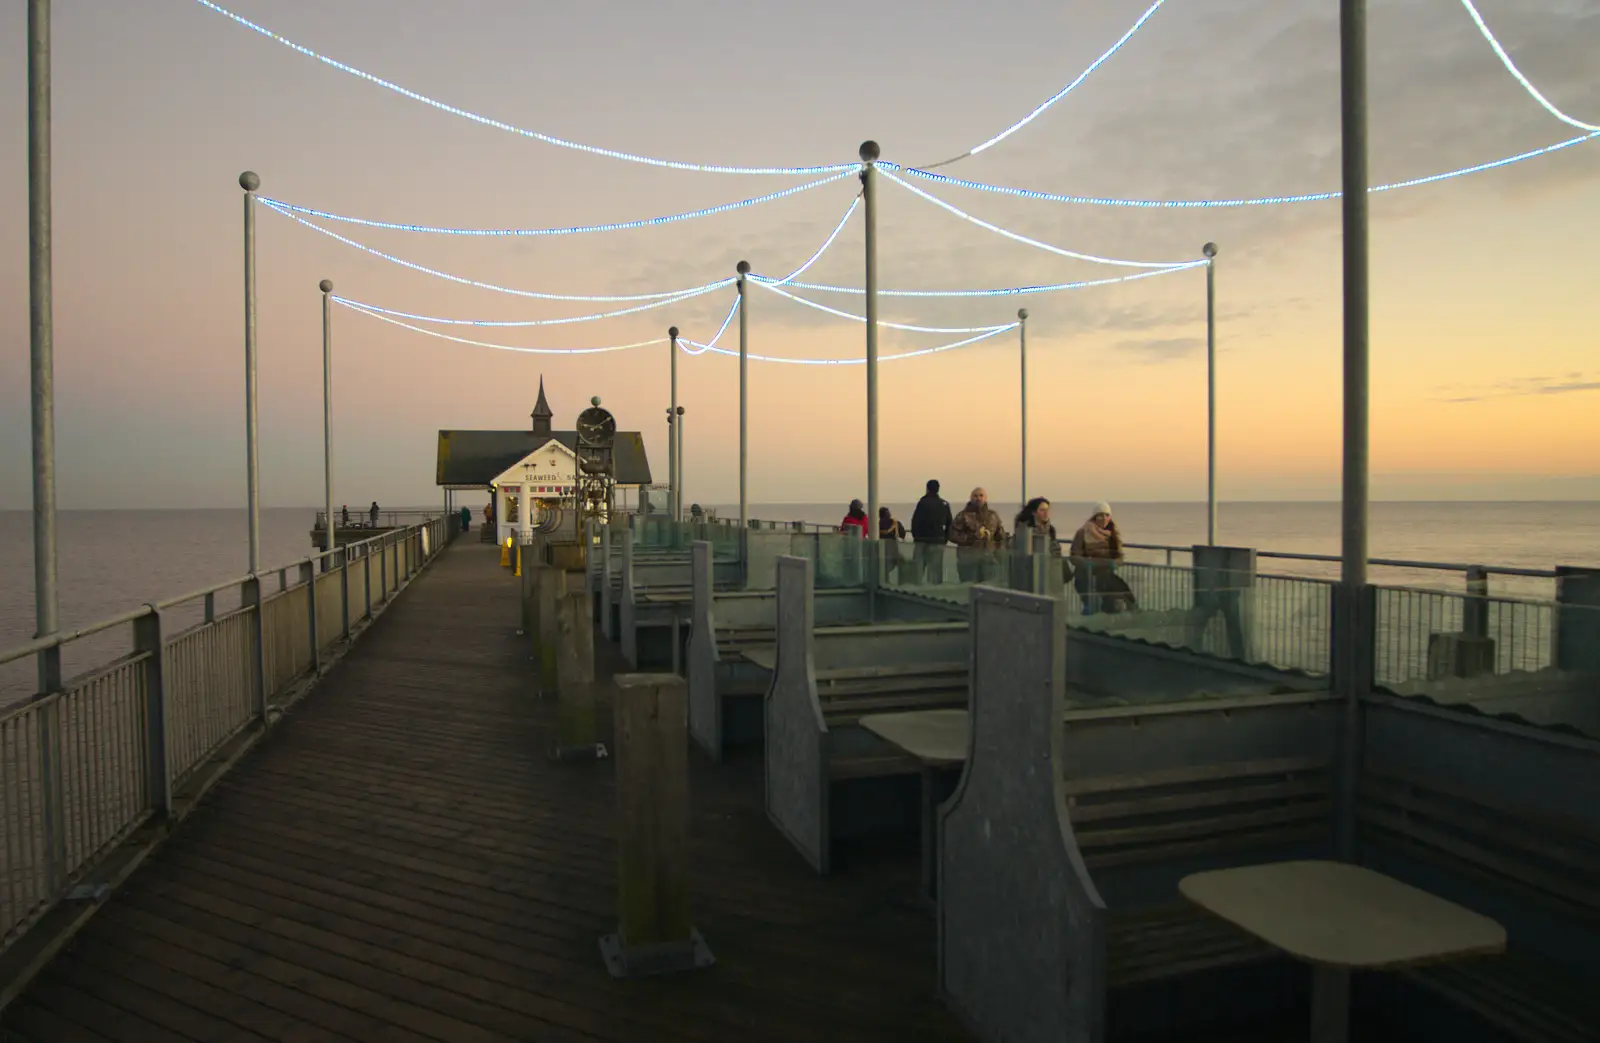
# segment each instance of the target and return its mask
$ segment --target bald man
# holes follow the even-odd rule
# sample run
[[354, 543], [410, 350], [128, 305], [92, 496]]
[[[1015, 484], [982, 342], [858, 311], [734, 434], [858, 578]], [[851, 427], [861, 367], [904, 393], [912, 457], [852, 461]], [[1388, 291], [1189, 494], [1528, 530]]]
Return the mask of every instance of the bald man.
[[957, 568], [960, 581], [970, 583], [991, 582], [997, 573], [997, 549], [1004, 546], [1009, 538], [998, 515], [988, 505], [986, 490], [980, 486], [973, 489], [967, 504], [953, 519], [948, 539], [957, 546]]

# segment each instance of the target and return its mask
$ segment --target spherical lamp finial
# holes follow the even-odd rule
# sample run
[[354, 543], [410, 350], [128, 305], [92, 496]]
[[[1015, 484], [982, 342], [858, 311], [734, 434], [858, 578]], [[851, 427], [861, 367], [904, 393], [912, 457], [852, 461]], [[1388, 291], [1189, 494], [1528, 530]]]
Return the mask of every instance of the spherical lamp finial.
[[675, 326], [671, 326], [668, 331], [669, 336], [673, 341], [679, 338], [679, 329]]
[[676, 410], [677, 415], [681, 417], [685, 414], [685, 407], [679, 405]]
[[592, 406], [599, 407], [601, 403], [601, 400], [599, 396], [592, 396], [590, 400]]
[[1028, 319], [1029, 313], [1026, 308], [1020, 308], [1017, 313], [1018, 320], [1024, 321]]
[[1215, 243], [1211, 242], [1207, 242], [1202, 248], [1202, 253], [1209, 259], [1213, 258], [1217, 255], [1218, 249]]
[[320, 281], [319, 286], [320, 291], [325, 294], [331, 293], [334, 287], [332, 281], [328, 279], [324, 279]]
[[859, 148], [859, 155], [861, 160], [865, 163], [872, 163], [878, 160], [881, 154], [880, 147], [877, 142], [869, 140], [862, 143]]
[[256, 191], [260, 185], [260, 178], [258, 174], [253, 171], [246, 170], [239, 177], [239, 184], [245, 191], [252, 192]]
[[751, 271], [751, 267], [748, 261], [744, 260], [739, 260], [736, 265], [736, 271], [741, 277], [746, 275]]

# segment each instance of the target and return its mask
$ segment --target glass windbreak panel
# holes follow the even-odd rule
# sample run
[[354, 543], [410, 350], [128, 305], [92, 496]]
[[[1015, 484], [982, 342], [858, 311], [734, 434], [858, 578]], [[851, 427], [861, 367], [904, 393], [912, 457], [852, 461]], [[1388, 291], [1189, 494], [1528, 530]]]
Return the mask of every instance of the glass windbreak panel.
[[1058, 593], [1061, 587], [1061, 559], [1050, 555], [1037, 556], [1014, 548], [981, 549], [899, 541], [881, 541], [883, 560], [882, 582], [885, 588], [953, 604], [967, 605], [972, 586], [981, 585], [1031, 592]]
[[1071, 627], [1130, 638], [1218, 658], [1319, 676], [1330, 673], [1332, 583], [1320, 580], [1258, 575], [1252, 572], [1097, 559], [1073, 559], [1064, 592]]
[[786, 556], [814, 558], [814, 539], [808, 535], [791, 531], [763, 529], [759, 531], [751, 530], [746, 539], [747, 559], [744, 574], [744, 590], [776, 590], [777, 559]]
[[1375, 590], [1374, 681], [1376, 688], [1403, 696], [1423, 696], [1441, 705], [1464, 708], [1600, 738], [1600, 607], [1562, 602], [1507, 599], [1430, 591], [1379, 587]]

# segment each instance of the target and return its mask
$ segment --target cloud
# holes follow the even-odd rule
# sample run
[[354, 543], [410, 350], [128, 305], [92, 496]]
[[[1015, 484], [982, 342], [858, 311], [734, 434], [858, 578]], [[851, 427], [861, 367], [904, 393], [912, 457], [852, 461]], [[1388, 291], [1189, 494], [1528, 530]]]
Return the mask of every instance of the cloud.
[[1131, 339], [1120, 341], [1113, 345], [1113, 350], [1138, 357], [1139, 361], [1145, 364], [1157, 364], [1187, 357], [1204, 348], [1205, 340], [1199, 337], [1178, 337], [1146, 340], [1142, 339]]
[[1437, 389], [1441, 393], [1436, 400], [1454, 404], [1478, 402], [1491, 399], [1565, 394], [1600, 391], [1600, 379], [1580, 373], [1573, 372], [1557, 377], [1516, 378], [1476, 387], [1445, 386]]

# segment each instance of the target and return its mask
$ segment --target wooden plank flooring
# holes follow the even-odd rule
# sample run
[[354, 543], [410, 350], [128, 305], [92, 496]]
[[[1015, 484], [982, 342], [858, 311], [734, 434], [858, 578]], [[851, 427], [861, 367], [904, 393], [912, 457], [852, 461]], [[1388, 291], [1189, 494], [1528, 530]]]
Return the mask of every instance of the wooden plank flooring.
[[[515, 586], [497, 564], [497, 547], [460, 540], [409, 588], [265, 745], [228, 776], [187, 824], [101, 911], [67, 951], [0, 1020], [12, 1039], [50, 1043], [135, 1043], [247, 1041], [397, 1043], [613, 1040], [646, 1043], [967, 1040], [934, 996], [935, 939], [931, 913], [917, 905], [915, 859], [865, 861], [830, 879], [815, 878], [764, 818], [758, 764], [721, 767], [694, 760], [695, 918], [719, 962], [714, 969], [653, 980], [614, 982], [604, 970], [596, 942], [614, 927], [614, 796], [610, 761], [553, 766], [545, 756], [553, 735], [553, 709], [537, 699], [523, 641], [515, 637]], [[616, 666], [601, 640], [604, 672]]]

